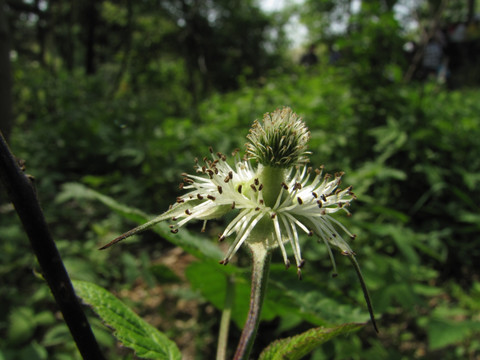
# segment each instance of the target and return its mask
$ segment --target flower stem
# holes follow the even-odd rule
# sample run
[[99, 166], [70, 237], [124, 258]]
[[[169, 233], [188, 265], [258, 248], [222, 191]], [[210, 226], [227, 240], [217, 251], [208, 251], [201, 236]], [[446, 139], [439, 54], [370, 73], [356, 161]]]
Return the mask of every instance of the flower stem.
[[231, 316], [233, 302], [235, 291], [235, 284], [233, 276], [226, 276], [226, 291], [224, 308], [222, 314], [220, 325], [218, 341], [216, 360], [226, 360], [226, 355], [228, 340], [229, 328]]
[[260, 320], [260, 316], [267, 285], [268, 279], [271, 255], [263, 245], [262, 243], [252, 243], [254, 244], [249, 244], [252, 251], [253, 260], [252, 273], [252, 284], [249, 310], [246, 322], [233, 359], [236, 360], [247, 360], [251, 350], [255, 339]]
[[263, 196], [266, 206], [273, 207], [275, 203], [280, 192], [282, 182], [285, 181], [285, 169], [281, 168], [268, 166], [261, 167], [259, 178], [260, 182], [264, 185], [263, 188]]

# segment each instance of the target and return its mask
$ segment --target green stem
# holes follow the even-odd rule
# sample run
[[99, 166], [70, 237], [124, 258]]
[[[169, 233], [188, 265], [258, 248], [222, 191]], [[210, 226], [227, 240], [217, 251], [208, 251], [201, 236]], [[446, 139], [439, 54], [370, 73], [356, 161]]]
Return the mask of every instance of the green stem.
[[365, 282], [359, 265], [356, 259], [352, 254], [351, 256], [347, 256], [352, 263], [356, 272], [362, 288], [364, 296], [370, 316], [372, 324], [376, 333], [379, 333], [379, 331], [376, 323], [372, 304], [368, 290]]
[[252, 243], [254, 244], [249, 244], [252, 251], [253, 260], [252, 273], [252, 284], [249, 310], [246, 322], [244, 327], [233, 360], [247, 360], [251, 350], [255, 339], [260, 320], [260, 316], [267, 285], [268, 279], [271, 255], [264, 246], [264, 243]]
[[263, 197], [266, 206], [272, 207], [274, 206], [280, 192], [282, 184], [285, 180], [285, 169], [276, 167], [265, 166], [261, 168], [259, 176], [260, 183], [263, 184]]
[[228, 340], [229, 328], [230, 322], [235, 291], [235, 284], [233, 276], [226, 276], [226, 291], [224, 308], [222, 314], [220, 325], [218, 341], [216, 360], [226, 360], [226, 355]]

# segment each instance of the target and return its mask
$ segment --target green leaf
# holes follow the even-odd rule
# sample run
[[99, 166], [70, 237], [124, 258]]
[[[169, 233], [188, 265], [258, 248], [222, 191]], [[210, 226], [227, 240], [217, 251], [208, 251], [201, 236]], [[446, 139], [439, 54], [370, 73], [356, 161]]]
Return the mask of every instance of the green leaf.
[[[63, 185], [62, 191], [57, 197], [57, 202], [63, 202], [72, 199], [86, 199], [99, 201], [123, 217], [136, 223], [142, 225], [153, 219], [163, 219], [163, 214], [155, 218], [150, 216], [135, 208], [132, 208], [118, 202], [110, 197], [99, 193], [79, 183], [68, 183]], [[150, 229], [175, 245], [181, 247], [186, 251], [200, 259], [208, 259], [218, 261], [222, 259], [224, 255], [220, 249], [213, 243], [201, 235], [196, 236], [192, 234], [187, 230], [183, 229], [177, 234], [172, 234], [169, 227], [166, 223], [161, 223], [151, 227]], [[165, 218], [170, 218], [170, 216], [165, 216]]]
[[63, 185], [61, 193], [57, 196], [56, 201], [60, 203], [73, 199], [86, 199], [99, 201], [125, 218], [138, 223], [143, 223], [149, 220], [149, 216], [140, 210], [119, 203], [110, 197], [99, 193], [79, 183], [67, 183]]
[[276, 359], [291, 360], [295, 360], [300, 359], [312, 351], [318, 346], [335, 337], [359, 330], [365, 324], [353, 323], [347, 323], [335, 327], [325, 328], [324, 327], [311, 329], [301, 334], [288, 338], [277, 340], [270, 344], [260, 355], [259, 360], [272, 360]]
[[9, 325], [7, 337], [8, 341], [14, 344], [19, 344], [26, 341], [33, 336], [36, 327], [36, 323], [31, 319], [34, 319], [34, 312], [32, 308], [26, 307], [21, 307], [13, 309], [9, 316]]
[[147, 359], [158, 359], [181, 360], [181, 354], [175, 343], [169, 339], [161, 332], [146, 322], [137, 315], [127, 306], [108, 291], [101, 287], [92, 283], [81, 281], [73, 281], [74, 286], [77, 294], [82, 298], [85, 303], [89, 304], [108, 326], [114, 329], [114, 336], [125, 346], [134, 350], [137, 356]]
[[431, 350], [437, 350], [444, 347], [460, 343], [471, 337], [474, 332], [480, 331], [480, 323], [478, 322], [466, 320], [462, 321], [456, 321], [448, 319], [433, 318], [428, 324], [427, 331], [429, 342], [429, 346]]

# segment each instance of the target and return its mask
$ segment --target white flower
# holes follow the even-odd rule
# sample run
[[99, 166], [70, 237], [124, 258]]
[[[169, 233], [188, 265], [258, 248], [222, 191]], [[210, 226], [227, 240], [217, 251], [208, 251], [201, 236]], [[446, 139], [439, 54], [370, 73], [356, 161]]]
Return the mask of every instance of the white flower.
[[265, 184], [260, 180], [265, 167], [260, 164], [254, 169], [248, 160], [237, 160], [233, 168], [227, 163], [225, 155], [212, 152], [212, 159], [203, 158], [203, 165], [196, 164], [197, 175], [184, 174], [184, 184], [180, 187], [190, 191], [177, 199], [177, 203], [168, 211], [176, 222], [171, 228], [174, 233], [182, 226], [193, 220], [207, 220], [219, 217], [231, 211], [239, 212], [219, 236], [220, 242], [232, 236], [234, 239], [221, 263], [226, 265], [244, 243], [248, 244], [253, 241], [258, 241], [258, 230], [255, 234], [260, 222], [262, 237], [268, 250], [280, 247], [286, 267], [290, 265], [284, 244], [289, 243], [292, 249], [299, 274], [304, 262], [301, 253], [299, 238], [299, 233], [318, 236], [327, 246], [334, 266], [330, 245], [337, 247], [346, 255], [353, 255], [352, 250], [336, 229], [341, 228], [349, 237], [355, 238], [343, 225], [330, 215], [340, 210], [348, 212], [346, 208], [355, 197], [350, 187], [343, 190], [337, 190], [342, 174], [336, 174], [333, 179], [328, 174], [322, 177], [322, 171], [316, 169], [313, 175], [310, 167], [300, 166], [286, 170], [284, 179], [280, 177], [272, 182], [278, 195], [273, 203], [269, 204], [264, 200]]
[[317, 169], [312, 174], [312, 168], [305, 165], [308, 161], [307, 143], [310, 135], [303, 121], [289, 108], [265, 114], [262, 125], [256, 120], [248, 136], [247, 156], [257, 161], [256, 167], [252, 166], [249, 159], [237, 158], [233, 166], [229, 165], [225, 155], [211, 151], [211, 159], [205, 157], [201, 164], [196, 160], [196, 174], [185, 174], [181, 188], [190, 191], [177, 198], [177, 202], [165, 213], [146, 223], [122, 235], [100, 249], [104, 249], [128, 237], [145, 230], [159, 222], [170, 218], [176, 223], [169, 226], [174, 234], [181, 227], [193, 220], [204, 220], [203, 232], [208, 220], [222, 217], [229, 212], [238, 212], [219, 236], [220, 242], [230, 237], [234, 239], [221, 263], [226, 265], [243, 244], [253, 247], [259, 244], [269, 251], [279, 246], [286, 266], [290, 265], [287, 255], [285, 244], [290, 244], [293, 252], [299, 276], [304, 262], [301, 253], [299, 235], [304, 233], [310, 236], [316, 235], [327, 247], [336, 275], [336, 266], [330, 246], [338, 247], [344, 255], [353, 255], [353, 251], [339, 233], [337, 229], [342, 229], [351, 239], [355, 237], [341, 223], [330, 215], [342, 209], [349, 215], [347, 208], [355, 197], [350, 186], [343, 190], [338, 189], [343, 173], [337, 173], [333, 178], [327, 174], [322, 177], [322, 171]]

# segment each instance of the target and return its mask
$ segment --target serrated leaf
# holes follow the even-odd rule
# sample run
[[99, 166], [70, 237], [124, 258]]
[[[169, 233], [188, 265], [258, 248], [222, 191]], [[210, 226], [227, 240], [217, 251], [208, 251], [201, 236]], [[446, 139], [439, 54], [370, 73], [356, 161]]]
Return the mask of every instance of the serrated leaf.
[[93, 309], [105, 323], [105, 324], [114, 329], [114, 335], [123, 345], [134, 350], [137, 356], [146, 359], [156, 359], [181, 360], [181, 354], [175, 343], [169, 339], [162, 333], [135, 314], [131, 309], [109, 292], [103, 288], [95, 284], [82, 281], [73, 281], [74, 287], [78, 296], [82, 298], [84, 302], [91, 306]]
[[270, 344], [260, 355], [259, 360], [296, 360], [300, 359], [315, 349], [315, 348], [329, 340], [340, 335], [344, 335], [360, 329], [365, 324], [353, 323], [347, 323], [334, 327], [326, 328], [324, 327], [311, 329], [301, 334], [288, 338], [277, 340]]

